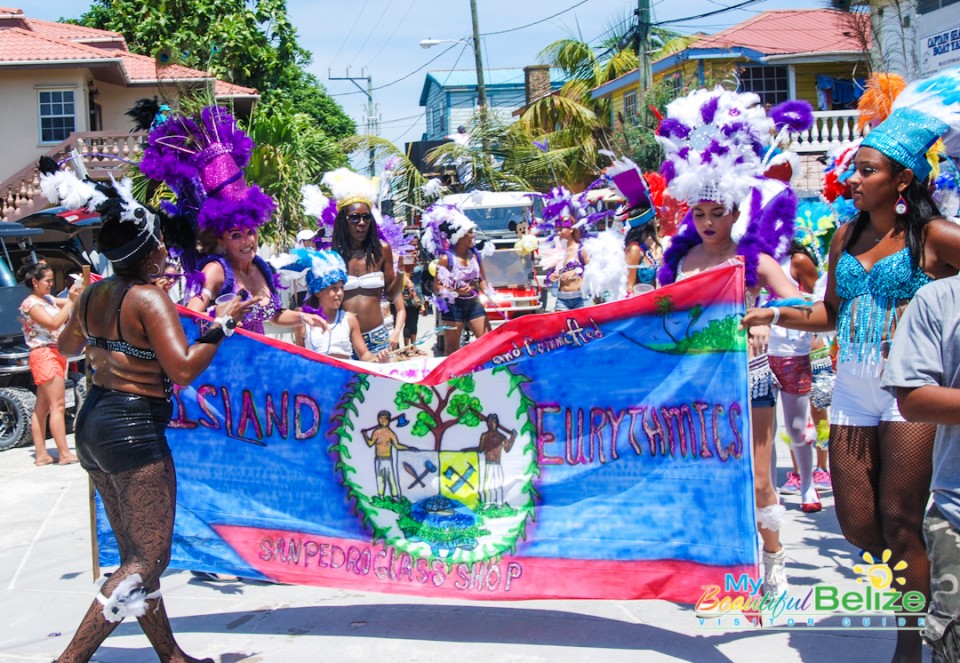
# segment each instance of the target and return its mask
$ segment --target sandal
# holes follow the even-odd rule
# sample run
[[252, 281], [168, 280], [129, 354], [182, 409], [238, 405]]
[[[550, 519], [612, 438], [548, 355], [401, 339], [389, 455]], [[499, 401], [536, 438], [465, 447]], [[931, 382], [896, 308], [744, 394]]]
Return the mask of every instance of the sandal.
[[45, 456], [47, 457], [35, 459], [35, 465], [39, 467], [40, 466], [44, 466], [52, 464], [55, 462], [54, 458], [51, 456]]

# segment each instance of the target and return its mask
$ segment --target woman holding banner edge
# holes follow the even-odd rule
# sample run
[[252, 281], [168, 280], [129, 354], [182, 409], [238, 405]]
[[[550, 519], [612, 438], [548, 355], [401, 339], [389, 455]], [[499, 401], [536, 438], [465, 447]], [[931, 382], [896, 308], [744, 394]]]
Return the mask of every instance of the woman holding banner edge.
[[[777, 262], [785, 255], [794, 232], [796, 198], [785, 183], [760, 176], [769, 161], [774, 127], [786, 133], [813, 118], [807, 103], [790, 102], [772, 111], [769, 118], [756, 94], [739, 94], [718, 89], [696, 91], [669, 104], [656, 138], [665, 148], [666, 159], [661, 169], [672, 197], [686, 201], [691, 208], [665, 254], [657, 279], [662, 286], [740, 258], [746, 266], [747, 302], [756, 302], [762, 287], [782, 297], [803, 297], [802, 293], [790, 283]], [[786, 555], [778, 535], [785, 516], [772, 475], [776, 396], [766, 355], [769, 327], [753, 330], [749, 337], [752, 446], [757, 523], [763, 543], [764, 593], [776, 596], [787, 590]]]
[[[960, 129], [960, 118], [935, 96], [956, 87], [957, 69], [939, 74], [947, 86], [915, 82], [894, 101], [894, 111], [864, 138], [856, 154], [848, 181], [859, 216], [836, 232], [830, 248], [830, 268], [825, 299], [805, 310], [788, 307], [747, 311], [743, 327], [776, 321], [781, 326], [809, 332], [837, 330], [839, 353], [832, 406], [829, 452], [837, 515], [846, 540], [878, 559], [889, 549], [892, 560], [905, 562], [903, 591], [919, 591], [929, 597], [929, 566], [922, 534], [922, 522], [929, 495], [935, 426], [905, 422], [893, 396], [879, 387], [888, 349], [903, 311], [922, 284], [956, 274], [960, 265], [960, 228], [942, 218], [927, 186], [939, 154], [931, 149], [942, 135]], [[893, 661], [920, 661], [921, 640], [917, 630], [899, 629]], [[934, 93], [919, 93], [923, 86]]]
[[113, 265], [115, 275], [86, 289], [59, 339], [64, 352], [75, 353], [87, 345], [95, 372], [92, 390], [77, 418], [77, 449], [80, 460], [100, 495], [119, 547], [121, 565], [104, 584], [65, 650], [57, 660], [61, 663], [89, 660], [99, 646], [125, 617], [136, 617], [161, 660], [179, 663], [201, 661], [185, 654], [174, 639], [159, 589], [160, 577], [170, 560], [176, 497], [176, 474], [164, 432], [172, 413], [171, 395], [173, 383], [189, 384], [210, 364], [223, 338], [230, 335], [249, 304], [236, 299], [216, 309], [217, 320], [193, 345], [188, 345], [175, 307], [165, 292], [151, 282], [160, 275], [168, 255], [155, 213], [139, 205], [131, 196], [127, 181], [115, 187], [100, 185], [92, 201], [104, 222], [99, 238], [100, 249]]

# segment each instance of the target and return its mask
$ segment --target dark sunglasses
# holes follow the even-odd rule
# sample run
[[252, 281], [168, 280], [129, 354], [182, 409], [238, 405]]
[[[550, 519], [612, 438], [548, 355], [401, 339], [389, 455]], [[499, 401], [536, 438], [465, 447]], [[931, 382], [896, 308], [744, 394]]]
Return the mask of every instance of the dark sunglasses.
[[371, 213], [354, 213], [346, 216], [346, 218], [349, 222], [353, 224], [357, 224], [362, 221], [369, 223], [375, 219]]

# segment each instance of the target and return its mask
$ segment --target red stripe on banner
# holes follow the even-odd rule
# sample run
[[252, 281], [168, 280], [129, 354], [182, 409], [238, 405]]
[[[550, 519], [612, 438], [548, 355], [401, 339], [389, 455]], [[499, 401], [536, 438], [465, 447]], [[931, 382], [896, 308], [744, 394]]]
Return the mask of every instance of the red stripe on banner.
[[[448, 380], [472, 372], [479, 366], [528, 339], [533, 343], [568, 331], [568, 320], [574, 320], [583, 327], [589, 327], [593, 323], [601, 324], [633, 316], [656, 314], [657, 301], [664, 296], [671, 296], [675, 311], [681, 312], [705, 301], [717, 303], [741, 303], [745, 301], [745, 267], [738, 258], [726, 265], [690, 277], [680, 282], [616, 302], [592, 306], [572, 311], [522, 316], [511, 320], [448, 357], [418, 383], [427, 386], [442, 384]], [[277, 339], [247, 331], [238, 327], [236, 331], [278, 349], [355, 372], [376, 375], [381, 373], [369, 370], [359, 363], [347, 363]], [[177, 305], [179, 314], [212, 321], [211, 317]]]
[[744, 304], [745, 300], [745, 268], [741, 260], [737, 259], [724, 266], [708, 270], [677, 283], [619, 301], [564, 312], [523, 316], [513, 319], [448, 357], [419, 384], [435, 385], [457, 376], [468, 373], [516, 345], [522, 346], [527, 338], [534, 342], [556, 336], [568, 330], [568, 320], [574, 319], [582, 328], [635, 316], [656, 314], [658, 300], [665, 296], [671, 297], [675, 312], [683, 311], [703, 302]]
[[618, 600], [659, 599], [692, 605], [703, 595], [705, 586], [716, 585], [723, 587], [726, 575], [756, 577], [758, 568], [749, 566], [715, 566], [679, 560], [629, 561], [578, 560], [530, 557], [504, 557], [494, 562], [446, 565], [441, 559], [418, 560], [381, 544], [280, 530], [219, 524], [215, 530], [248, 564], [275, 582], [446, 598], [467, 598], [471, 600], [594, 599]]

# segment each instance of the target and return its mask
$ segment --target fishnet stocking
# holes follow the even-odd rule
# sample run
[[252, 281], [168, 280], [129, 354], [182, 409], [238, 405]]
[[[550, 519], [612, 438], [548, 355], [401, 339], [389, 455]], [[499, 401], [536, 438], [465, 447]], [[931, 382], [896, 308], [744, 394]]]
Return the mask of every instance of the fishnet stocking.
[[[929, 598], [929, 566], [922, 534], [922, 522], [928, 498], [932, 469], [932, 452], [935, 426], [902, 422], [881, 422], [877, 427], [832, 426], [829, 450], [837, 516], [846, 539], [855, 546], [869, 552], [877, 559], [885, 549], [891, 550], [891, 562], [906, 561], [908, 567], [897, 573], [906, 580], [900, 591], [919, 591]], [[919, 633], [902, 630], [898, 632], [897, 649], [894, 660], [919, 660], [920, 646]]]
[[[169, 562], [176, 501], [176, 477], [172, 457], [115, 475], [95, 470], [89, 474], [102, 500], [120, 551], [121, 565], [102, 587], [101, 593], [108, 598], [122, 580], [137, 572], [143, 579], [143, 586], [150, 593], [158, 589], [160, 576]], [[94, 600], [65, 652], [57, 659], [59, 663], [86, 662], [119, 623], [105, 620], [102, 605]], [[201, 659], [195, 659], [184, 654], [175, 641], [161, 597], [147, 602], [147, 611], [138, 621], [157, 653], [163, 663], [201, 663]]]

